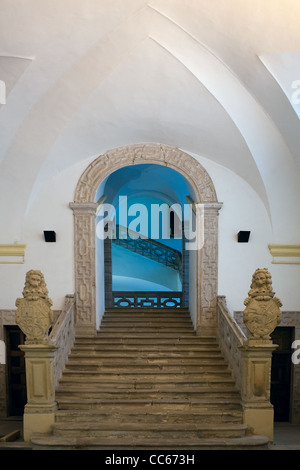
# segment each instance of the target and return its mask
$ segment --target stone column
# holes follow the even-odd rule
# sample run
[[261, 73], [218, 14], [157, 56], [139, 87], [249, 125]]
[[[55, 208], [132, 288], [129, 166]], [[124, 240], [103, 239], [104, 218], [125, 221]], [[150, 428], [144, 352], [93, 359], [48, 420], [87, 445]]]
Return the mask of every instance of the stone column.
[[240, 347], [242, 358], [242, 396], [244, 412], [244, 421], [256, 434], [265, 435], [273, 442], [274, 412], [270, 401], [271, 371], [272, 353], [277, 346], [272, 343], [270, 335], [274, 330], [276, 326], [280, 323], [281, 313], [279, 308], [282, 304], [274, 295], [270, 273], [265, 269], [257, 269], [253, 275], [251, 287], [247, 298], [244, 303], [246, 307], [244, 311], [244, 322], [247, 328], [248, 341]]
[[55, 412], [56, 408], [54, 382], [54, 354], [59, 347], [49, 344], [49, 328], [53, 325], [53, 314], [50, 307], [52, 303], [48, 296], [48, 292], [43, 275], [40, 271], [31, 270], [26, 275], [25, 286], [23, 292], [23, 297], [16, 300], [17, 311], [16, 312], [16, 323], [24, 333], [26, 337], [25, 342], [20, 348], [25, 354], [26, 379], [27, 391], [27, 404], [25, 405], [23, 425], [24, 429], [24, 441], [30, 441], [32, 433], [37, 432], [46, 433], [50, 431], [55, 419]]
[[217, 307], [218, 285], [218, 219], [219, 211], [222, 207], [222, 203], [203, 203], [204, 225], [203, 246], [200, 251], [198, 273], [198, 315], [197, 332], [199, 336], [210, 336], [216, 334], [217, 320]]
[[73, 211], [74, 215], [75, 274], [75, 303], [76, 307], [75, 316], [75, 328], [77, 333], [84, 334], [95, 334], [96, 330], [96, 284], [95, 261], [95, 212], [97, 207], [97, 203], [70, 203], [70, 206]]

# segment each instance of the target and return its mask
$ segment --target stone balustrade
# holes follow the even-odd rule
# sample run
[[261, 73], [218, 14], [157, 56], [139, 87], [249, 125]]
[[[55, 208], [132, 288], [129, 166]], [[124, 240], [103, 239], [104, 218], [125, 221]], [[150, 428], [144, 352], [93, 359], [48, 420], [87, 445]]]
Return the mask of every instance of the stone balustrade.
[[235, 320], [230, 314], [227, 308], [225, 296], [218, 296], [218, 324], [217, 335], [220, 347], [225, 358], [231, 369], [238, 388], [241, 392], [242, 386], [242, 358], [241, 347], [246, 343], [247, 339], [245, 335]]
[[23, 424], [25, 441], [30, 441], [33, 433], [39, 432], [44, 433], [50, 432], [55, 420], [55, 414], [57, 407], [55, 399], [55, 387], [71, 347], [74, 337], [74, 304], [72, 295], [67, 297], [65, 307], [55, 324], [53, 319], [52, 302], [48, 296], [48, 292], [43, 274], [39, 271], [32, 270], [26, 273], [25, 286], [23, 292], [23, 298], [16, 299], [16, 322], [26, 337], [24, 345], [19, 346], [25, 355], [27, 398], [27, 402], [25, 406]]
[[280, 308], [282, 304], [274, 295], [270, 273], [265, 269], [257, 269], [253, 275], [248, 297], [244, 300], [245, 308], [243, 317], [247, 332], [247, 337], [243, 332], [228, 311], [226, 305], [225, 297], [218, 297], [218, 337], [221, 348], [233, 372], [238, 389], [240, 390], [244, 414], [244, 421], [255, 434], [265, 435], [273, 442], [274, 412], [273, 407], [270, 402], [271, 374], [272, 353], [278, 346], [273, 344], [270, 335], [280, 322], [281, 316]]
[[74, 311], [75, 306], [74, 295], [67, 295], [65, 301], [65, 305], [53, 327], [53, 328], [49, 336], [49, 342], [54, 345], [58, 346], [58, 349], [55, 355], [54, 366], [54, 383], [56, 388], [69, 354], [75, 338]]

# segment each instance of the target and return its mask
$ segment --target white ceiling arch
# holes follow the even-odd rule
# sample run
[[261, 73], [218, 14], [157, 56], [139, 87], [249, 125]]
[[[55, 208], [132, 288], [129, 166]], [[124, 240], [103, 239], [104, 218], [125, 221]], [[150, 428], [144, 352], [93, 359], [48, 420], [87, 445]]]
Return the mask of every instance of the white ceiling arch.
[[[220, 2], [190, 1], [188, 7], [184, 0], [130, 0], [125, 4], [117, 0], [96, 2], [51, 2], [46, 0], [41, 4], [32, 3], [32, 9], [15, 0], [4, 8], [2, 36], [7, 53], [35, 58], [17, 82], [0, 114], [3, 136], [0, 152], [3, 193], [7, 195], [14, 193], [18, 202], [14, 207], [16, 218], [21, 218], [47, 180], [68, 167], [117, 146], [153, 140], [204, 156], [230, 169], [246, 180], [257, 192], [270, 212], [274, 227], [281, 227], [285, 207], [290, 207], [299, 196], [299, 174], [296, 156], [293, 152], [299, 137], [294, 130], [297, 122], [288, 113], [290, 126], [286, 122], [281, 128], [278, 108], [272, 115], [272, 102], [283, 102], [283, 91], [272, 86], [272, 94], [261, 97], [259, 84], [269, 83], [272, 78], [257, 57], [263, 53], [271, 53], [280, 46], [292, 50], [300, 43], [294, 23], [300, 11], [294, 0], [286, 1], [283, 14], [280, 1], [264, 2], [245, 0], [242, 5], [236, 1]], [[19, 32], [11, 39], [9, 21]], [[2, 216], [8, 216], [9, 208], [2, 207]], [[12, 5], [20, 7], [12, 18]], [[292, 139], [286, 141], [286, 133], [293, 133]], [[294, 222], [298, 224], [299, 214], [295, 213]]]

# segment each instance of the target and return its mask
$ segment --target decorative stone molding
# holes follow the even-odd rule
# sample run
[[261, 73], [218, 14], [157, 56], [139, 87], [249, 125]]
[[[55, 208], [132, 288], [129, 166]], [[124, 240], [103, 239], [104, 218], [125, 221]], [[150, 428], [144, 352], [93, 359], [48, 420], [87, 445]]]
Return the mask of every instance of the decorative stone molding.
[[253, 275], [252, 278], [251, 288], [244, 302], [246, 306], [244, 313], [244, 322], [248, 331], [248, 343], [257, 344], [270, 343], [270, 335], [280, 322], [281, 316], [280, 308], [282, 305], [281, 301], [277, 298], [272, 290], [272, 284], [271, 275], [266, 268], [261, 269], [257, 269]]
[[218, 265], [218, 212], [222, 205], [218, 202], [214, 186], [210, 177], [201, 164], [191, 156], [178, 149], [164, 145], [147, 143], [128, 146], [111, 150], [100, 156], [88, 166], [79, 179], [75, 192], [74, 201], [70, 206], [74, 213], [75, 276], [76, 313], [75, 318], [76, 329], [83, 333], [90, 333], [96, 329], [96, 301], [95, 244], [95, 213], [96, 209], [95, 196], [100, 183], [113, 172], [120, 168], [132, 165], [152, 163], [162, 165], [173, 169], [183, 175], [192, 187], [195, 193], [196, 203], [205, 204], [204, 217], [205, 234], [204, 246], [197, 254], [197, 268], [198, 272], [197, 295], [199, 317], [197, 323], [198, 334], [210, 334], [216, 327], [217, 293]]
[[76, 188], [74, 201], [85, 203], [94, 201], [95, 195], [100, 182], [116, 170], [126, 166], [149, 163], [157, 164], [169, 167], [181, 173], [192, 185], [199, 202], [217, 202], [216, 192], [214, 186], [210, 177], [202, 165], [189, 155], [176, 148], [164, 145], [146, 143], [122, 147], [111, 150], [100, 156], [93, 162], [88, 167], [81, 176]]
[[204, 244], [198, 255], [199, 269], [199, 274], [198, 278], [200, 282], [200, 287], [198, 293], [198, 304], [200, 307], [199, 311], [197, 331], [204, 336], [214, 334], [217, 323], [217, 303], [218, 281], [218, 215], [222, 205], [221, 203], [204, 203]]
[[0, 264], [24, 264], [24, 260], [25, 252], [26, 245], [22, 244], [1, 244], [0, 247]]
[[96, 327], [96, 294], [95, 249], [95, 214], [97, 203], [71, 203], [70, 206], [74, 213], [74, 234], [75, 238], [74, 243], [75, 267], [75, 291], [76, 305], [75, 320], [76, 328], [82, 332], [93, 333]]
[[275, 264], [300, 264], [300, 245], [287, 245], [272, 244], [268, 245], [269, 250], [273, 258], [277, 258], [275, 260], [273, 259], [272, 263]]
[[39, 271], [35, 270], [27, 271], [25, 285], [23, 292], [23, 298], [17, 298], [16, 303], [17, 308], [16, 315], [16, 322], [17, 324], [26, 336], [25, 344], [48, 344], [48, 332], [53, 323], [53, 313], [51, 309], [52, 302], [48, 297], [48, 292], [43, 274]]

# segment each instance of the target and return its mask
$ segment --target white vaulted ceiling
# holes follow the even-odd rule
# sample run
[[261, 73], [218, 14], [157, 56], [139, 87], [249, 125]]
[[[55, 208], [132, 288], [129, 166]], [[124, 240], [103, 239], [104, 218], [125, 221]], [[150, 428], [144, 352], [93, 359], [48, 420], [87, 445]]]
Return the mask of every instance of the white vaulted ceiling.
[[[6, 103], [0, 107], [0, 162], [1, 196], [11, 204], [1, 204], [0, 216], [8, 220], [13, 210], [16, 221], [22, 219], [41, 190], [49, 180], [70, 167], [119, 146], [143, 142], [155, 142], [170, 145], [220, 164], [240, 176], [254, 189], [265, 205], [274, 227], [282, 226], [287, 207], [291, 207], [300, 195], [300, 124], [297, 105], [288, 92], [289, 81], [299, 80], [300, 22], [300, 1], [293, 0], [131, 0], [1, 0], [0, 31], [0, 77], [7, 85]], [[299, 210], [295, 210], [292, 220], [299, 227]], [[17, 222], [11, 225], [11, 237], [15, 236]]]

